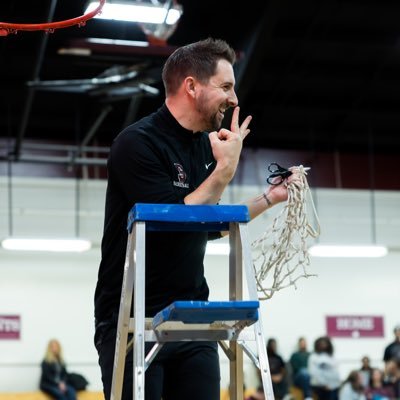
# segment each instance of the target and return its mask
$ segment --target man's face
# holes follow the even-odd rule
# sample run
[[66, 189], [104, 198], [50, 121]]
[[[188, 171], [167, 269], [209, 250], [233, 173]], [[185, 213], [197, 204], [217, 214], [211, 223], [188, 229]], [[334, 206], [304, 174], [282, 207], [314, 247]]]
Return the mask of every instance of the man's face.
[[304, 351], [306, 350], [307, 346], [306, 340], [304, 339], [300, 339], [298, 343], [299, 345], [299, 350]]
[[227, 61], [223, 59], [218, 62], [217, 67], [216, 74], [211, 77], [207, 83], [203, 84], [199, 84], [199, 94], [196, 100], [196, 109], [199, 113], [202, 125], [202, 130], [209, 131], [219, 130], [223, 120], [225, 111], [230, 107], [234, 107], [239, 103], [234, 89], [235, 81], [232, 65]]

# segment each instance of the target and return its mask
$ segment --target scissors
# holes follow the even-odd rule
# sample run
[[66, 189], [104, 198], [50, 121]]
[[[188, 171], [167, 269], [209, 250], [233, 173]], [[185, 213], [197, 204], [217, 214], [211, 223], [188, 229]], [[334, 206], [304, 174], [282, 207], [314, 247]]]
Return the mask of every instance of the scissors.
[[[270, 175], [268, 176], [266, 181], [271, 185], [279, 185], [287, 178], [292, 175], [292, 171], [282, 167], [278, 164], [278, 163], [274, 162], [269, 164], [268, 169], [270, 173]], [[276, 178], [280, 177], [279, 178], [281, 179], [274, 179]]]

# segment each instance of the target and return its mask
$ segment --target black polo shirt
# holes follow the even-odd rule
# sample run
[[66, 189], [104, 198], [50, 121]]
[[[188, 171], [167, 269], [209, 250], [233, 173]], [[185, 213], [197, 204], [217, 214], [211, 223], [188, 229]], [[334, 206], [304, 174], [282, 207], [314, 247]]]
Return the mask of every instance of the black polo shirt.
[[[195, 133], [183, 128], [175, 119], [164, 104], [158, 111], [128, 127], [119, 134], [112, 144], [108, 161], [108, 183], [106, 197], [104, 230], [101, 249], [102, 255], [95, 294], [95, 317], [98, 322], [107, 320], [118, 314], [127, 241], [127, 218], [129, 211], [135, 203], [184, 203], [185, 196], [196, 189], [210, 174], [216, 168], [207, 132]], [[209, 291], [205, 277], [203, 261], [208, 234], [204, 232], [146, 232], [146, 316], [150, 317], [175, 300], [207, 300]]]

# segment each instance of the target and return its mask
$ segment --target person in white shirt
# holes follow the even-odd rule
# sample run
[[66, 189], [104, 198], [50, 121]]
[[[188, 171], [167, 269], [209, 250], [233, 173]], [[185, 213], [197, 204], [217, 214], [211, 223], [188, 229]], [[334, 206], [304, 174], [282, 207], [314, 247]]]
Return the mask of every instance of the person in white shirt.
[[324, 336], [317, 339], [314, 343], [314, 351], [310, 356], [308, 362], [308, 369], [310, 376], [310, 382], [314, 393], [319, 400], [338, 400], [338, 391], [341, 382], [339, 374], [337, 362], [333, 356], [333, 347], [329, 337]]

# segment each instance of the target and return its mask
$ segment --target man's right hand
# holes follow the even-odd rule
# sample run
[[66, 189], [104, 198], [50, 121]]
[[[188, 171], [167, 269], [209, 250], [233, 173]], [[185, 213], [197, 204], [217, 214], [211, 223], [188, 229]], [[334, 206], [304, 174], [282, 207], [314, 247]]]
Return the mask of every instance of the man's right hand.
[[210, 132], [209, 137], [214, 157], [217, 163], [216, 169], [220, 171], [229, 181], [233, 178], [235, 172], [239, 161], [240, 154], [242, 149], [243, 141], [250, 131], [249, 127], [252, 117], [248, 115], [239, 127], [239, 115], [240, 107], [235, 107], [232, 117], [231, 126], [231, 130], [225, 129], [224, 128], [217, 132]]
[[233, 113], [231, 126], [231, 130], [226, 129], [222, 129], [218, 132], [210, 132], [209, 137], [214, 157], [217, 163], [216, 167], [209, 177], [193, 192], [186, 196], [184, 200], [185, 204], [217, 204], [220, 199], [222, 194], [226, 187], [233, 177], [237, 167], [242, 147], [243, 140], [251, 130], [247, 129], [252, 117], [249, 115], [239, 127], [239, 108], [236, 107]]

